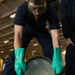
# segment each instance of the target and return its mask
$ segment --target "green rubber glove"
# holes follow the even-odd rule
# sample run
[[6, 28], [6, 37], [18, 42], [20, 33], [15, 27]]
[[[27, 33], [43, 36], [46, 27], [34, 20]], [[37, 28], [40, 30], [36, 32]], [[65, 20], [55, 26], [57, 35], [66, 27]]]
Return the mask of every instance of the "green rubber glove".
[[59, 48], [53, 48], [54, 51], [53, 56], [52, 65], [52, 69], [55, 73], [56, 71], [56, 74], [60, 74], [62, 72], [63, 66], [62, 57], [61, 53], [61, 49]]
[[16, 48], [18, 49], [14, 50], [15, 54], [15, 65], [14, 63], [16, 73], [18, 74], [16, 75], [24, 75], [26, 71], [26, 65], [24, 59], [25, 52], [24, 48]]

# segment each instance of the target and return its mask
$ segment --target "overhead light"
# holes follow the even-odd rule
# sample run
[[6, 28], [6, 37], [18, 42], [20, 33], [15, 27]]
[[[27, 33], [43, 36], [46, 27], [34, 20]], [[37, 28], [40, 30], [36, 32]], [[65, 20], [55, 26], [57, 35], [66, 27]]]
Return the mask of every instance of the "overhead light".
[[10, 14], [10, 18], [14, 18], [16, 14], [15, 13], [11, 15]]
[[26, 62], [26, 59], [23, 60]]
[[10, 49], [10, 51], [13, 51], [13, 49]]
[[60, 46], [61, 48], [63, 47], [61, 46]]
[[7, 59], [9, 56], [10, 55], [6, 55], [5, 59]]
[[62, 27], [62, 25], [59, 26]]
[[9, 55], [6, 55], [6, 57], [9, 57]]
[[34, 52], [36, 52], [36, 50], [31, 51]]
[[3, 42], [5, 43], [5, 44], [9, 42], [9, 40], [7, 40]]
[[66, 54], [66, 50], [62, 51], [62, 54], [65, 55]]
[[39, 44], [37, 43], [35, 44], [33, 44], [33, 46], [37, 46]]
[[37, 50], [33, 50], [32, 53], [32, 55], [34, 55], [36, 51]]
[[5, 59], [7, 58], [6, 56]]
[[4, 51], [1, 51], [0, 53], [4, 53]]

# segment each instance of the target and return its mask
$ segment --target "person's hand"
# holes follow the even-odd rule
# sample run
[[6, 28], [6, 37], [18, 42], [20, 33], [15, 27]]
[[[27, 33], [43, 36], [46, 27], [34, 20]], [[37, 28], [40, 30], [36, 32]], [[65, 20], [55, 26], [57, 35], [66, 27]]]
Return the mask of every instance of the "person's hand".
[[66, 41], [66, 47], [71, 44], [74, 46], [75, 46], [70, 38], [69, 37]]
[[24, 48], [17, 48], [15, 51], [15, 65], [14, 63], [15, 70], [17, 75], [24, 75], [26, 71], [26, 65], [24, 61], [24, 55], [25, 51], [24, 53]]
[[21, 62], [16, 59], [15, 62], [15, 70], [17, 75], [24, 75], [26, 70], [26, 66], [25, 62]]
[[60, 48], [54, 48], [53, 58], [52, 63], [52, 69], [55, 73], [56, 71], [56, 74], [61, 74], [63, 68], [62, 59], [61, 52]]

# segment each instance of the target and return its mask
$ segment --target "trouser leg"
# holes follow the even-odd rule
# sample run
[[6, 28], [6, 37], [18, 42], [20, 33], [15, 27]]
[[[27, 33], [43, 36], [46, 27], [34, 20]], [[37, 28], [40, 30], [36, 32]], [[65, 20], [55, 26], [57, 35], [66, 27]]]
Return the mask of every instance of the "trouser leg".
[[75, 69], [75, 45], [74, 47], [71, 43], [66, 49], [67, 49], [65, 59], [66, 57], [66, 62], [65, 71], [66, 75], [74, 75], [75, 71], [74, 73]]
[[9, 59], [8, 60], [2, 73], [2, 75], [17, 75], [15, 71], [14, 70], [14, 61], [15, 57], [14, 50], [9, 57]]
[[[49, 33], [48, 32], [44, 33], [46, 32], [42, 33], [37, 33], [35, 37], [36, 37], [37, 41], [38, 40], [42, 47], [44, 56], [48, 58], [52, 61], [53, 53], [53, 49], [51, 37]], [[61, 74], [56, 74], [59, 75], [63, 75]]]
[[51, 60], [52, 60], [53, 52], [53, 48], [51, 38], [50, 34], [47, 32], [39, 32], [37, 33], [36, 33], [35, 37], [38, 41], [42, 47], [43, 52], [44, 56], [50, 59]]

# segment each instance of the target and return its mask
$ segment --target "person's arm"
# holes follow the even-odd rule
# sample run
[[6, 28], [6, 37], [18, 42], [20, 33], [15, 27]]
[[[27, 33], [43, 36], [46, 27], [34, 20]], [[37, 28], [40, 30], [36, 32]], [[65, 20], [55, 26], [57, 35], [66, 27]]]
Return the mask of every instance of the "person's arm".
[[49, 7], [48, 8], [48, 15], [49, 27], [51, 34], [53, 44], [53, 48], [54, 47], [60, 48], [59, 47], [58, 35], [58, 31], [60, 27], [59, 22], [59, 20], [55, 10], [53, 9], [55, 8]]
[[21, 48], [22, 44], [22, 38], [23, 26], [17, 25], [15, 25], [14, 28], [14, 49]]
[[59, 48], [59, 40], [58, 29], [53, 29], [55, 30], [51, 30], [51, 35], [52, 39], [53, 47]]
[[52, 69], [55, 73], [56, 71], [56, 74], [61, 74], [63, 68], [62, 59], [61, 50], [59, 46], [59, 40], [58, 29], [53, 29], [55, 30], [51, 30], [51, 34], [53, 46], [53, 54], [52, 65]]
[[25, 16], [24, 12], [26, 9], [25, 5], [27, 4], [22, 3], [24, 4], [21, 4], [18, 8], [16, 12], [16, 15], [13, 22], [14, 24], [14, 49], [19, 48], [22, 46], [22, 37], [23, 27], [25, 27]]
[[68, 19], [68, 15], [67, 6], [67, 2], [65, 0], [61, 0], [60, 7], [60, 15], [62, 27], [63, 34], [66, 40], [66, 45], [67, 47], [70, 43], [71, 44], [74, 46], [74, 45], [70, 37], [71, 36], [71, 32]]
[[51, 32], [52, 41], [53, 45], [53, 54], [52, 65], [52, 69], [55, 73], [56, 71], [56, 74], [60, 74], [62, 71], [63, 65], [62, 67], [62, 62], [61, 49], [59, 47], [59, 42], [58, 37], [59, 39], [58, 32], [58, 31], [60, 27], [58, 17], [56, 13], [53, 9], [54, 8], [49, 7], [51, 8], [48, 8], [48, 16], [49, 26], [50, 24], [49, 28]]
[[[22, 4], [18, 7], [18, 8], [16, 12], [16, 14], [13, 24], [14, 22], [14, 49], [15, 57], [14, 68], [17, 75], [23, 75], [25, 74], [26, 70], [26, 65], [24, 60], [25, 52], [25, 48], [22, 47], [22, 39], [23, 41], [22, 37], [23, 29], [25, 26], [25, 22], [26, 16], [25, 18], [26, 4], [24, 3]], [[22, 74], [22, 73], [23, 73], [24, 74]]]
[[60, 16], [62, 27], [63, 34], [66, 39], [70, 38], [71, 34], [70, 27], [69, 26], [68, 13], [70, 11], [67, 11], [67, 4], [65, 0], [61, 0], [60, 5]]
[[53, 29], [55, 30], [51, 30], [51, 34], [53, 46], [53, 54], [52, 65], [52, 69], [55, 73], [56, 71], [56, 74], [61, 74], [63, 68], [63, 64], [62, 59], [61, 50], [59, 46], [59, 40], [58, 29]]

